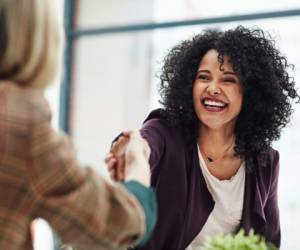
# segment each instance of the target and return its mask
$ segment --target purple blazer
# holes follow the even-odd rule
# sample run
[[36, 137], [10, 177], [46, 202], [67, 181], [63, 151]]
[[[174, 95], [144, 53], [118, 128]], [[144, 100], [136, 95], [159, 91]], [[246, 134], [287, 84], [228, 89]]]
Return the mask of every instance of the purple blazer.
[[[156, 191], [158, 203], [158, 222], [149, 242], [144, 247], [138, 248], [144, 250], [183, 250], [188, 246], [201, 230], [213, 209], [214, 205], [214, 201], [208, 189], [200, 168], [196, 144], [194, 146], [192, 151], [187, 149], [182, 132], [178, 128], [170, 127], [161, 114], [161, 110], [153, 110], [147, 118], [141, 130], [141, 134], [149, 143], [151, 150], [150, 162], [151, 168], [151, 185]], [[256, 160], [257, 164], [252, 172], [246, 173], [244, 202], [244, 205], [240, 227], [245, 229], [247, 233], [252, 227], [255, 232], [264, 236], [267, 240], [280, 247], [280, 232], [279, 215], [277, 197], [277, 191], [279, 164], [279, 155], [277, 151], [271, 148], [263, 168], [259, 154]]]

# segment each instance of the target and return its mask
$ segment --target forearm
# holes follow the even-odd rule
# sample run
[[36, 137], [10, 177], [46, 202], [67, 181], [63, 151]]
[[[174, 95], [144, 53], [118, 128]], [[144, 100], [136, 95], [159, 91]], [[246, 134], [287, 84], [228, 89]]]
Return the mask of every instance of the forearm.
[[134, 181], [128, 181], [130, 182], [125, 182], [124, 185], [128, 190], [130, 192], [137, 198], [143, 208], [145, 215], [146, 228], [144, 236], [137, 242], [139, 247], [140, 246], [141, 246], [147, 242], [150, 237], [156, 223], [157, 219], [157, 208], [156, 197], [153, 189], [151, 188], [147, 188], [139, 183]]
[[53, 227], [58, 233], [64, 243], [68, 243], [83, 249], [92, 249], [107, 248], [111, 249], [125, 247], [131, 245], [145, 234], [145, 214], [141, 205], [135, 197], [124, 188], [121, 184], [111, 185], [98, 175], [91, 169], [81, 167], [77, 164], [74, 152], [65, 137], [58, 134], [51, 129], [50, 125], [45, 124], [35, 128], [32, 134], [32, 144], [29, 157], [31, 166], [28, 169], [28, 177], [33, 194], [39, 202], [34, 216], [45, 218]]
[[134, 193], [129, 193], [121, 184], [112, 185], [108, 184], [101, 178], [96, 176], [92, 170], [87, 170], [87, 173], [79, 183], [77, 187], [64, 194], [47, 196], [39, 196], [39, 209], [36, 216], [44, 218], [49, 222], [58, 233], [64, 243], [68, 243], [81, 249], [117, 248], [130, 246], [143, 237], [145, 230], [145, 214], [143, 210], [143, 206], [139, 202]]
[[134, 171], [132, 171], [127, 175], [126, 180], [127, 181], [136, 181], [144, 185], [144, 186], [149, 187], [150, 185], [150, 169], [149, 164], [146, 158], [142, 156], [137, 156], [139, 157], [136, 157], [129, 162], [126, 162], [126, 167], [129, 169], [134, 169]]

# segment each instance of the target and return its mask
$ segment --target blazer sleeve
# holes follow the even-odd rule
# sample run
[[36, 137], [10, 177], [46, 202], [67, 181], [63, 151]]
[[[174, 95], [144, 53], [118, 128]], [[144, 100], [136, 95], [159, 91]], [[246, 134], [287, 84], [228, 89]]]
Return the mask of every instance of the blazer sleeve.
[[[33, 198], [35, 200], [32, 204], [37, 204], [32, 216], [45, 218], [58, 233], [64, 243], [71, 244], [80, 249], [117, 249], [127, 247], [140, 241], [145, 232], [145, 215], [142, 206], [135, 196], [126, 190], [124, 186], [120, 184], [110, 185], [90, 168], [84, 167], [80, 167], [76, 161], [75, 154], [66, 136], [60, 134], [53, 130], [50, 123], [51, 117], [48, 105], [42, 97], [33, 101], [31, 109], [32, 120], [30, 122], [27, 171]], [[154, 203], [154, 195], [147, 201]]]
[[163, 123], [158, 119], [152, 119], [147, 121], [146, 121], [140, 131], [142, 136], [148, 143], [151, 150], [150, 158], [149, 161], [151, 170], [151, 174], [154, 175], [158, 174], [159, 170], [159, 166], [162, 164], [159, 164], [162, 157], [165, 152], [165, 147], [166, 143], [165, 140], [164, 131], [167, 129]]
[[266, 240], [273, 243], [274, 244], [278, 247], [280, 247], [281, 236], [280, 223], [279, 215], [278, 200], [278, 189], [279, 167], [279, 155], [278, 151], [273, 150], [272, 168], [271, 183], [268, 196], [265, 207], [265, 213], [267, 224], [266, 223], [265, 234]]

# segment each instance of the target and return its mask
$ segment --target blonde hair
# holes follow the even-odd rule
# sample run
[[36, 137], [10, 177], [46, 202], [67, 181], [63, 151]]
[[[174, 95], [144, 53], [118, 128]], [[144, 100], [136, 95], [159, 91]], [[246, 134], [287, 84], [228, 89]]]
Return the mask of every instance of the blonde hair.
[[20, 85], [27, 86], [44, 87], [54, 80], [58, 73], [61, 65], [61, 61], [62, 39], [63, 41], [61, 20], [55, 0], [0, 0], [0, 31], [1, 35], [0, 40], [0, 80], [6, 80], [13, 81]]

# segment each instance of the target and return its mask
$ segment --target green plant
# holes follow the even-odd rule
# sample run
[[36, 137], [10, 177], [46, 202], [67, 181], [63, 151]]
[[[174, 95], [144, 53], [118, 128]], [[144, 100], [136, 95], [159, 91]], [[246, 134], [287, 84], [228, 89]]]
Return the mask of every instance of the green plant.
[[250, 231], [248, 235], [245, 234], [244, 230], [240, 230], [237, 234], [226, 234], [228, 235], [221, 234], [208, 238], [204, 245], [204, 249], [202, 250], [277, 250], [277, 248], [272, 244], [266, 242], [264, 238], [258, 235], [255, 235], [253, 231]]

